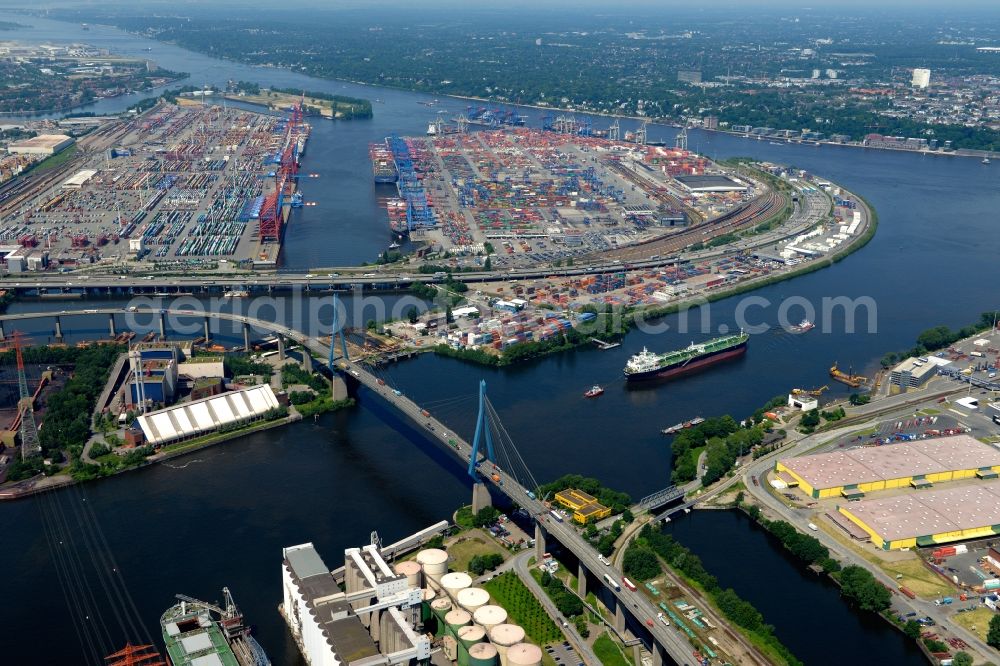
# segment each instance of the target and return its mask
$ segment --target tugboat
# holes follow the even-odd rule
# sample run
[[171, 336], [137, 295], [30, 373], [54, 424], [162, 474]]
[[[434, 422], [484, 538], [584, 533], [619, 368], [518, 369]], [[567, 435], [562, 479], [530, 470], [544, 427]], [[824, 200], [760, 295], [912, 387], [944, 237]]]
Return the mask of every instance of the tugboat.
[[593, 387], [584, 393], [584, 397], [588, 398], [592, 398], [600, 396], [604, 393], [604, 388], [598, 385], [594, 385]]
[[391, 249], [396, 249], [400, 248], [400, 244], [397, 242], [393, 242], [388, 246], [390, 250]]
[[815, 328], [815, 324], [807, 319], [803, 319], [798, 325], [791, 326], [791, 332], [796, 333], [804, 333]]

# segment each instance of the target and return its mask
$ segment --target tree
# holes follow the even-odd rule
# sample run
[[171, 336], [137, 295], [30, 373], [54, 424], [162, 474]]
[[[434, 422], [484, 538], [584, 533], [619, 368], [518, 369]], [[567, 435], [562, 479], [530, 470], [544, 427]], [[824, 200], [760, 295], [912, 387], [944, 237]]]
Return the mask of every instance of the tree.
[[804, 414], [801, 419], [801, 425], [808, 428], [813, 428], [820, 424], [820, 416], [817, 409], [813, 409]]
[[916, 621], [911, 619], [907, 621], [904, 627], [904, 634], [911, 639], [918, 640], [921, 634], [921, 625]]
[[492, 264], [491, 259], [488, 255], [484, 262], [484, 263], [483, 267], [485, 271], [491, 271], [492, 269]]
[[445, 311], [446, 319], [446, 323], [454, 323], [454, 317], [451, 306], [450, 304], [446, 306], [446, 313]]
[[416, 306], [411, 306], [407, 311], [407, 318], [409, 323], [414, 324], [418, 321], [418, 311]]
[[[840, 572], [841, 590], [843, 596], [865, 610], [880, 612], [888, 608], [891, 604], [891, 598], [889, 590], [878, 582], [868, 570], [856, 565], [851, 565], [846, 567]], [[997, 626], [997, 639], [1000, 644], [1000, 622]]]
[[1000, 615], [995, 615], [990, 619], [989, 628], [986, 641], [989, 646], [1000, 650]]
[[629, 576], [641, 581], [645, 581], [658, 576], [661, 572], [659, 561], [655, 553], [647, 547], [638, 545], [634, 541], [626, 551], [623, 560], [623, 571]]
[[959, 651], [953, 656], [952, 661], [952, 666], [973, 666], [974, 661], [971, 655], [963, 651]]

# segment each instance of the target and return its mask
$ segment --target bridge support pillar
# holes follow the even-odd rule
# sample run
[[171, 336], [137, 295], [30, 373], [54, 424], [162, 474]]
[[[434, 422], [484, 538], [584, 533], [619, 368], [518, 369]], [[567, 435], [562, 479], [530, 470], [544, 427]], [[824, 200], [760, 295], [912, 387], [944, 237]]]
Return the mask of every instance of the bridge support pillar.
[[204, 336], [206, 343], [210, 338], [210, 321], [208, 317], [204, 317]]
[[651, 647], [652, 657], [652, 666], [663, 666], [664, 662], [665, 652], [662, 646], [654, 640]]
[[313, 372], [313, 359], [311, 354], [307, 347], [303, 344], [301, 348], [301, 357], [302, 367], [306, 372], [311, 373]]
[[2, 323], [0, 323], [0, 341], [6, 340], [5, 339], [5, 334]]
[[540, 523], [536, 522], [535, 525], [535, 554], [536, 564], [542, 564], [544, 557], [544, 553], [546, 552], [545, 535]]
[[278, 361], [284, 361], [286, 357], [285, 352], [285, 341], [284, 336], [280, 334], [276, 334], [278, 354]]
[[641, 655], [641, 643], [636, 642], [632, 647], [633, 651], [633, 664], [642, 664]]
[[492, 506], [492, 499], [485, 483], [481, 482], [474, 482], [472, 490], [472, 510], [474, 514], [487, 507]]
[[112, 313], [109, 317], [109, 337], [113, 339], [117, 334], [116, 332], [115, 319]]
[[59, 340], [63, 340], [63, 334], [61, 324], [61, 319], [57, 316], [55, 319], [55, 338]]
[[[578, 563], [578, 572], [577, 593], [581, 598], [585, 598], [587, 594], [587, 570], [582, 561]], [[638, 664], [640, 662], [634, 662]]]
[[245, 323], [243, 325], [244, 351], [248, 353], [251, 351], [250, 336], [250, 328], [249, 324]]
[[161, 340], [166, 339], [166, 332], [165, 315], [161, 312], [159, 316], [159, 321], [158, 319], [159, 327], [159, 335]]
[[349, 394], [346, 382], [343, 376], [336, 372], [334, 372], [331, 381], [331, 385], [332, 399], [336, 401], [345, 400], [349, 397]]
[[619, 599], [616, 602], [615, 616], [614, 625], [617, 632], [623, 634], [625, 630], [625, 618], [623, 606], [623, 602]]

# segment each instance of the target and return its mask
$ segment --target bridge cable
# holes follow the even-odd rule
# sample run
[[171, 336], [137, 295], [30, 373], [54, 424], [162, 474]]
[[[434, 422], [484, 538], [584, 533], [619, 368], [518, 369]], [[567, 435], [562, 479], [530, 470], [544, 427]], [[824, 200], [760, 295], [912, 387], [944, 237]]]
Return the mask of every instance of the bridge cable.
[[[533, 491], [538, 488], [538, 484], [515, 444], [492, 403], [487, 396], [485, 403], [489, 420], [494, 427], [498, 435], [495, 444], [499, 443], [507, 459], [515, 458], [517, 465], [512, 465], [512, 469], [522, 471], [530, 483], [526, 488]], [[519, 482], [525, 485], [519, 478]], [[516, 462], [511, 459], [511, 463]]]

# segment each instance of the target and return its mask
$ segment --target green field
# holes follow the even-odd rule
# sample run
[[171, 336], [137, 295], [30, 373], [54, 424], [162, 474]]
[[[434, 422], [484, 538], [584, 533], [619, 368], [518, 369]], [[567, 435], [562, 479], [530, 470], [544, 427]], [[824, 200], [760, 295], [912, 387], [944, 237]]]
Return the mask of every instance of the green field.
[[485, 588], [497, 603], [507, 611], [512, 622], [523, 627], [529, 639], [540, 646], [562, 639], [562, 634], [554, 622], [548, 615], [531, 592], [513, 572], [506, 572], [483, 584]]
[[604, 633], [596, 639], [593, 645], [593, 649], [603, 666], [633, 666], [631, 661], [627, 658], [614, 640], [606, 633]]

